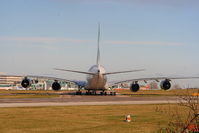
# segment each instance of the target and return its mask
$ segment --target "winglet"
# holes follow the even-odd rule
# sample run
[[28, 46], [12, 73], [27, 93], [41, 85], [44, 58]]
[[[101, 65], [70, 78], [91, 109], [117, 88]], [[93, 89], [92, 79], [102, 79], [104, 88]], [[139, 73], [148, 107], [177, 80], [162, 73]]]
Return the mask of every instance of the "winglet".
[[98, 23], [98, 34], [97, 47], [97, 59], [96, 64], [99, 68], [100, 64], [100, 23]]

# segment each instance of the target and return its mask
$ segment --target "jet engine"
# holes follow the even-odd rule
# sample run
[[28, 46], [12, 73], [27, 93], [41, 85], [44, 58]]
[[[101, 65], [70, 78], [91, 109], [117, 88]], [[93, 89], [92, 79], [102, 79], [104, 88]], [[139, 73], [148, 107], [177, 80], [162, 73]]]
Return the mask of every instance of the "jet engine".
[[137, 83], [132, 83], [130, 89], [132, 92], [137, 92], [140, 88], [139, 84]]
[[22, 80], [21, 85], [21, 86], [25, 88], [29, 88], [30, 87], [32, 83], [31, 80], [26, 77]]
[[169, 79], [164, 79], [166, 80], [161, 81], [160, 85], [161, 89], [166, 90], [170, 89], [171, 88], [171, 84]]
[[52, 85], [52, 89], [56, 91], [60, 90], [61, 88], [60, 82], [59, 84], [58, 81], [54, 81], [54, 83]]

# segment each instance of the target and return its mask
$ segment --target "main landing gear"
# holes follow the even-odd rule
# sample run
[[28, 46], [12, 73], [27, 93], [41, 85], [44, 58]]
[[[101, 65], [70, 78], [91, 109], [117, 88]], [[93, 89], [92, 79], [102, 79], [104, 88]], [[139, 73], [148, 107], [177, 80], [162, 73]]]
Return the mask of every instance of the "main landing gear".
[[76, 91], [76, 95], [82, 95], [82, 91]]
[[115, 91], [111, 91], [110, 94], [111, 95], [115, 96], [116, 94], [116, 92]]
[[[85, 95], [100, 95], [105, 96], [109, 95], [114, 96], [116, 95], [116, 92], [114, 91], [106, 91], [104, 90], [99, 93], [98, 94], [96, 90], [91, 90], [93, 91], [89, 90], [87, 91], [86, 91]], [[82, 95], [83, 94], [82, 91], [78, 90], [77, 92], [76, 90], [76, 95]]]

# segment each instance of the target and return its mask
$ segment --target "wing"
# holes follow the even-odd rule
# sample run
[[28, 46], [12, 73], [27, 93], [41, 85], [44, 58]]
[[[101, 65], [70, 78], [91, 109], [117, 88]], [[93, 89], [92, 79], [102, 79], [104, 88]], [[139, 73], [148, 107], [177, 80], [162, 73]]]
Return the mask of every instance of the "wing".
[[85, 87], [86, 83], [86, 81], [72, 80], [61, 78], [55, 77], [45, 76], [29, 75], [0, 75], [0, 82], [6, 82], [10, 81], [13, 82], [23, 82], [23, 80], [26, 81], [23, 79], [28, 79], [28, 83], [30, 81], [47, 80], [54, 80], [55, 82], [62, 81], [66, 82], [70, 82], [74, 83], [80, 87]]
[[24, 76], [25, 77], [35, 79], [39, 79], [48, 80], [46, 79], [50, 80], [61, 81], [69, 82], [73, 82], [73, 80], [70, 80], [56, 77], [44, 76], [28, 75]]
[[143, 81], [146, 82], [147, 81], [154, 80], [158, 82], [160, 81], [158, 80], [162, 80], [166, 79], [170, 81], [170, 80], [175, 79], [199, 79], [199, 77], [195, 77], [189, 76], [191, 77], [158, 77], [144, 78], [140, 78], [134, 79], [126, 80], [115, 82], [115, 84], [117, 84], [127, 82]]
[[173, 79], [199, 79], [199, 77], [195, 77], [189, 76], [191, 77], [158, 77], [144, 78], [140, 78], [127, 80], [116, 82], [113, 84], [116, 85], [121, 84], [127, 82], [132, 82], [130, 86], [130, 90], [133, 92], [135, 92], [139, 91], [140, 87], [138, 81], [145, 81], [143, 82], [147, 83], [147, 81], [154, 80], [158, 82], [160, 81], [158, 80], [162, 80], [160, 84], [160, 88], [164, 90], [167, 90], [171, 88], [171, 83], [169, 82]]
[[61, 78], [53, 77], [43, 76], [29, 75], [0, 75], [0, 80], [11, 80], [20, 79], [21, 77], [21, 79], [25, 78], [38, 79], [45, 79], [48, 80], [46, 79], [50, 80], [65, 81], [73, 82], [73, 80], [69, 80]]

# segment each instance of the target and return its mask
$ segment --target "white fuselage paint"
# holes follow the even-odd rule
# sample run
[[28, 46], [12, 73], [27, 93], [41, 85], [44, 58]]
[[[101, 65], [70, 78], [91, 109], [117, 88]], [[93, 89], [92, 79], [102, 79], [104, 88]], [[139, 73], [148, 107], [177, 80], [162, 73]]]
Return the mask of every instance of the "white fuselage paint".
[[87, 84], [85, 88], [85, 89], [90, 90], [105, 90], [107, 89], [106, 85], [107, 81], [107, 78], [105, 74], [104, 76], [105, 71], [104, 67], [100, 65], [99, 66], [96, 65], [92, 66], [89, 70], [89, 72], [91, 72], [95, 74], [96, 75], [87, 75]]

